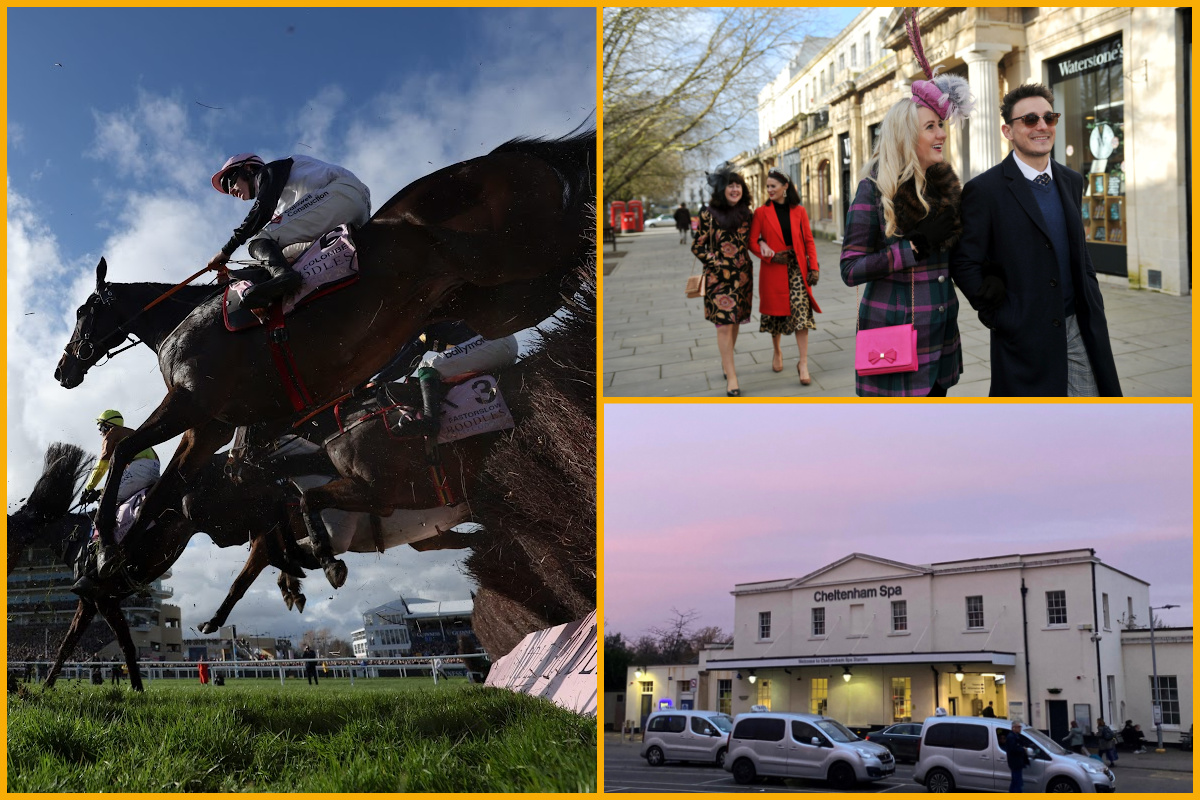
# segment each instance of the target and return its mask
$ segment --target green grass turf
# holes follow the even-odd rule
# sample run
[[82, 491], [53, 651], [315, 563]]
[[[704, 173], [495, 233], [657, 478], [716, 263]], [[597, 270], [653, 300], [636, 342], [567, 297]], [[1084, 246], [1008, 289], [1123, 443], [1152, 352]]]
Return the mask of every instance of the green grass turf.
[[441, 680], [436, 688], [428, 678], [358, 680], [351, 686], [348, 679], [323, 679], [317, 688], [299, 680], [229, 680], [225, 687], [205, 687], [186, 681], [156, 680], [140, 695], [124, 688], [65, 681], [50, 691], [22, 686], [8, 695], [8, 791], [163, 792], [169, 791], [338, 792], [594, 792], [596, 788], [596, 722], [539, 699], [455, 680]]

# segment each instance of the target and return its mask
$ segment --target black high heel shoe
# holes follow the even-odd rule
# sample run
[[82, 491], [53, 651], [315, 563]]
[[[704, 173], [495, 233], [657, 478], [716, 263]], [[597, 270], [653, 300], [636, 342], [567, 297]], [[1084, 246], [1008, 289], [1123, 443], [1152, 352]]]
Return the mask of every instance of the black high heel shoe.
[[740, 397], [741, 395], [740, 388], [736, 389], [731, 390], [727, 389], [727, 397]]

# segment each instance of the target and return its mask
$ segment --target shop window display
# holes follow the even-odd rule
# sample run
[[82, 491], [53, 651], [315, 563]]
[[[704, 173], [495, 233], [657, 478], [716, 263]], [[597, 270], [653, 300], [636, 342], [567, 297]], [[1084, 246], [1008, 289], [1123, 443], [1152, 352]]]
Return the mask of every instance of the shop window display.
[[[1087, 242], [1106, 248], [1125, 245], [1125, 151], [1124, 84], [1122, 39], [1119, 35], [1049, 60], [1050, 86], [1055, 96], [1055, 110], [1063, 114], [1056, 137], [1054, 158], [1085, 176], [1082, 216]], [[1092, 254], [1098, 270], [1118, 274], [1124, 273], [1124, 251], [1106, 252], [1093, 249]]]

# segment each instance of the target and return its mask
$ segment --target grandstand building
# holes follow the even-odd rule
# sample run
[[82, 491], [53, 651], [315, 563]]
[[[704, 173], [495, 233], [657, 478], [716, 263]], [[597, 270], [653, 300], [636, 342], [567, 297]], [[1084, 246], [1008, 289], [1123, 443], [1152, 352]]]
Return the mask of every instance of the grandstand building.
[[[7, 582], [8, 661], [51, 660], [70, 626], [79, 599], [69, 591], [74, 579], [70, 569], [60, 563], [50, 549], [31, 547], [20, 554]], [[146, 661], [176, 661], [183, 659], [182, 646], [181, 611], [179, 607], [165, 602], [174, 592], [162, 582], [172, 574], [168, 571], [141, 593], [127, 598], [122, 605], [140, 659]], [[98, 615], [70, 658], [85, 659], [97, 654], [102, 658], [121, 655], [120, 648], [107, 624]]]
[[400, 597], [395, 600], [367, 611], [363, 617], [364, 626], [350, 634], [354, 655], [359, 658], [395, 658], [407, 656], [456, 654], [460, 652], [474, 653], [480, 650], [472, 628], [473, 601], [430, 601], [417, 598], [407, 599]]

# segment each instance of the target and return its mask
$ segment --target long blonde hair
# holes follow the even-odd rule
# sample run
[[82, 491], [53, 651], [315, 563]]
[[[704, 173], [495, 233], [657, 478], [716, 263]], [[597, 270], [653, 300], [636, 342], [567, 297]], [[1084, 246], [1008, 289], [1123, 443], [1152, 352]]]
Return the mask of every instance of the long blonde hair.
[[865, 167], [862, 177], [872, 180], [880, 190], [884, 213], [886, 235], [890, 237], [897, 235], [896, 220], [893, 199], [899, 187], [910, 178], [914, 178], [917, 197], [927, 215], [931, 207], [924, 197], [925, 171], [920, 165], [916, 151], [916, 144], [920, 134], [919, 105], [906, 96], [894, 105], [887, 113], [883, 120], [875, 151]]

